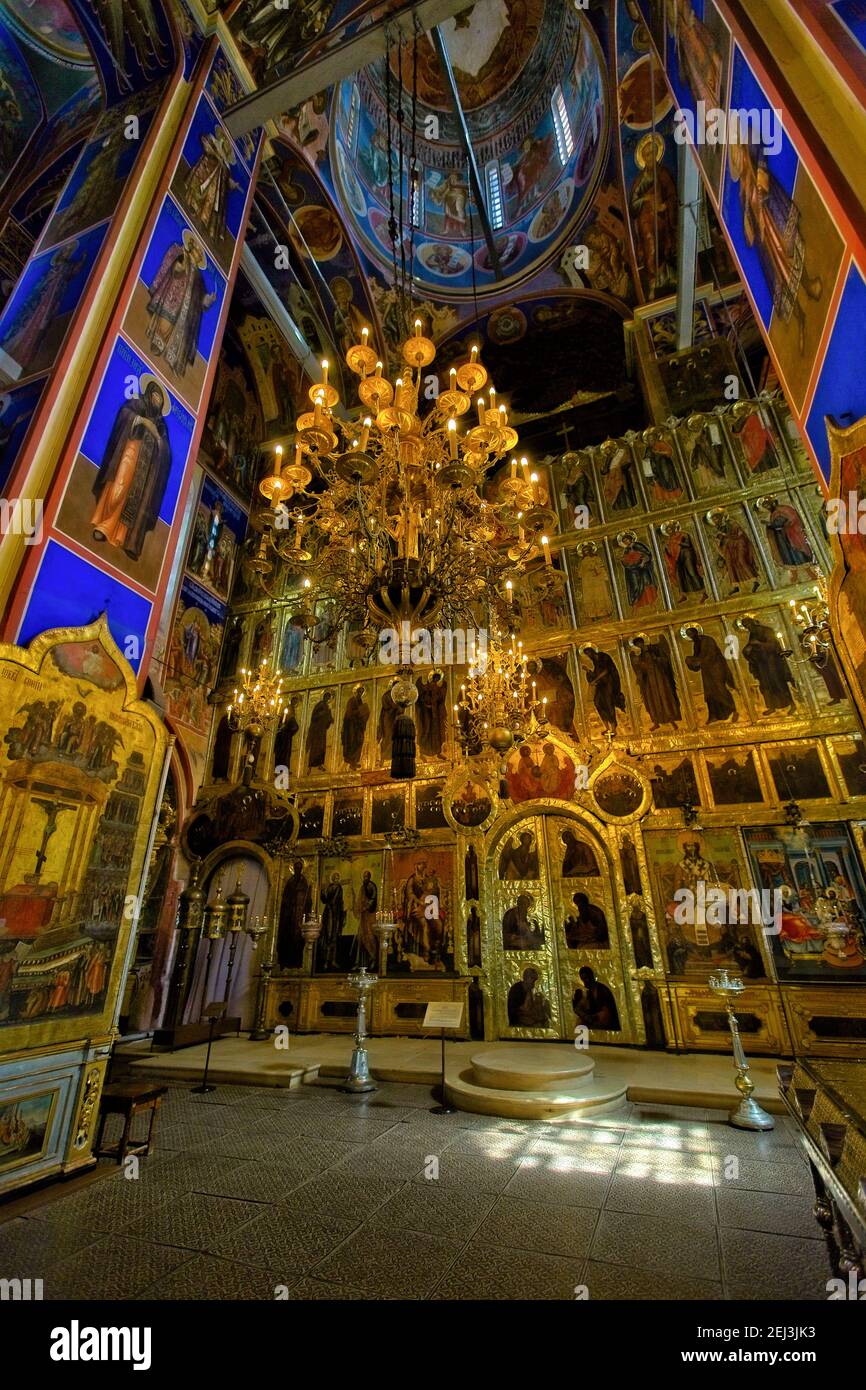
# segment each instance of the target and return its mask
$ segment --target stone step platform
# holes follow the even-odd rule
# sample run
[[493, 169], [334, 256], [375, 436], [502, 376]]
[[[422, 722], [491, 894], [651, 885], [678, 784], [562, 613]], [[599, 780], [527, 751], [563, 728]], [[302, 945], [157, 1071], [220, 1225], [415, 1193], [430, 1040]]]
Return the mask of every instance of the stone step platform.
[[446, 1091], [449, 1102], [465, 1111], [506, 1117], [547, 1119], [597, 1113], [608, 1113], [619, 1108], [626, 1101], [627, 1085], [622, 1079], [597, 1073], [594, 1059], [569, 1045], [518, 1043], [479, 1051], [471, 1056], [469, 1067], [446, 1078]]

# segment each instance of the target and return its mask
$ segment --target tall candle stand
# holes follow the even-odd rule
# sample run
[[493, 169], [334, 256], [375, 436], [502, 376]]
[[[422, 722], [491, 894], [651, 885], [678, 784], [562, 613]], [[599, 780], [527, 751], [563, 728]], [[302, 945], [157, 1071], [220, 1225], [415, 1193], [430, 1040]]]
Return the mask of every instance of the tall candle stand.
[[[269, 958], [260, 960], [258, 978], [254, 1024], [249, 1036], [250, 1041], [268, 1040], [272, 1030], [265, 1025], [265, 1018], [267, 988], [270, 976], [273, 969], [273, 962]], [[254, 955], [261, 939], [267, 936], [269, 925], [266, 917], [261, 917], [257, 914], [252, 923], [247, 926], [246, 931], [252, 942], [252, 949]]]
[[354, 1094], [364, 1093], [378, 1089], [370, 1077], [368, 1053], [365, 1044], [367, 1039], [366, 1026], [366, 1001], [368, 993], [378, 982], [378, 977], [367, 973], [366, 967], [362, 966], [359, 970], [352, 973], [346, 978], [349, 986], [356, 991], [358, 998], [354, 1047], [349, 1072], [345, 1081], [337, 1090]]
[[728, 970], [721, 970], [718, 974], [710, 976], [708, 982], [711, 989], [723, 999], [731, 1032], [736, 1073], [735, 1085], [741, 1096], [740, 1104], [729, 1116], [729, 1123], [736, 1127], [751, 1130], [764, 1131], [774, 1129], [774, 1119], [751, 1097], [755, 1087], [749, 1073], [749, 1067], [740, 1038], [739, 1027], [734, 1010], [734, 1002], [744, 990], [742, 978], [728, 974]]

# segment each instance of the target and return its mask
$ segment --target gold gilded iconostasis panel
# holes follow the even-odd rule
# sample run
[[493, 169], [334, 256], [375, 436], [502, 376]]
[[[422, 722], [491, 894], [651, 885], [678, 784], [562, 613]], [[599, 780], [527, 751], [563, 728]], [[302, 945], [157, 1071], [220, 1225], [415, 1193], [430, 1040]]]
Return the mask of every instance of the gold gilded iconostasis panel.
[[0, 1190], [89, 1162], [94, 1122], [138, 909], [142, 879], [170, 741], [166, 730], [148, 705], [138, 699], [134, 675], [115, 645], [104, 618], [88, 626], [43, 633], [28, 648], [0, 645], [3, 765], [0, 786], [0, 1086]]
[[[475, 1025], [486, 1036], [570, 1036], [579, 1019], [575, 1003], [593, 1019], [592, 1038], [658, 1046], [722, 1047], [705, 980], [721, 961], [745, 974], [760, 1023], [749, 1044], [769, 1053], [791, 1034], [779, 990], [836, 987], [857, 978], [856, 948], [840, 962], [745, 929], [719, 943], [678, 942], [663, 885], [694, 840], [742, 886], [766, 886], [745, 837], [783, 832], [792, 802], [810, 828], [855, 826], [844, 874], [851, 891], [844, 919], [849, 946], [859, 931], [860, 820], [866, 817], [866, 757], [846, 681], [832, 655], [820, 667], [806, 658], [789, 600], [809, 595], [830, 561], [821, 494], [781, 401], [765, 397], [536, 464], [539, 488], [561, 519], [550, 558], [515, 585], [514, 613], [548, 717], [544, 736], [511, 752], [502, 764], [460, 756], [453, 715], [472, 634], [429, 634], [429, 647], [392, 646], [391, 661], [411, 659], [417, 688], [417, 778], [404, 784], [389, 778], [395, 665], [382, 664], [378, 636], [346, 631], [328, 643], [304, 640], [298, 619], [304, 576], [284, 566], [265, 597], [240, 565], [216, 694], [206, 795], [238, 781], [245, 749], [222, 718], [219, 701], [230, 698], [233, 671], [267, 657], [285, 671], [289, 708], [284, 724], [257, 749], [256, 778], [291, 789], [300, 816], [297, 845], [317, 913], [322, 890], [338, 875], [348, 926], [325, 969], [321, 947], [277, 977], [286, 985], [306, 968], [332, 981], [351, 964], [343, 937], [358, 939], [358, 877], [367, 869], [386, 907], [415, 871], [412, 855], [430, 849], [418, 879], [452, 883], [440, 955], [412, 926], [410, 905], [387, 968], [408, 981], [455, 973], [475, 981]], [[557, 817], [571, 816], [598, 838], [600, 878], [583, 884], [563, 878]], [[493, 844], [507, 839], [525, 807], [539, 861], [539, 882], [500, 878]], [[820, 933], [826, 873], [814, 852], [811, 891], [787, 852], [776, 873], [797, 895], [796, 908]], [[585, 938], [596, 911], [605, 915], [610, 945], [600, 949]], [[517, 984], [527, 991], [519, 1023], [508, 1022], [508, 995]], [[502, 920], [516, 915], [521, 948], [503, 946]], [[390, 843], [409, 857], [395, 880]], [[829, 1038], [821, 1045], [850, 1051], [853, 1036]], [[534, 917], [544, 940], [525, 944]], [[731, 836], [724, 853], [704, 838]]]

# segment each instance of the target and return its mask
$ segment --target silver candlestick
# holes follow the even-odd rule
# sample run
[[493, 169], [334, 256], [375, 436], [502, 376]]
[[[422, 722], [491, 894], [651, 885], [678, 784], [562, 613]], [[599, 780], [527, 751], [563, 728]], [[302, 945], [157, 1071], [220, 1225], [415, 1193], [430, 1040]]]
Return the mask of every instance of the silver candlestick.
[[357, 992], [358, 1000], [354, 1046], [349, 1072], [345, 1082], [337, 1089], [341, 1091], [356, 1094], [376, 1090], [378, 1086], [370, 1079], [368, 1054], [365, 1045], [367, 1037], [366, 1030], [366, 999], [369, 992], [378, 982], [378, 977], [367, 973], [366, 967], [362, 966], [359, 970], [348, 975], [346, 983]]
[[738, 1023], [734, 1011], [733, 1002], [745, 989], [741, 978], [729, 974], [727, 970], [721, 970], [718, 974], [710, 976], [708, 983], [711, 989], [723, 999], [727, 1014], [732, 1038], [736, 1074], [735, 1085], [741, 1096], [740, 1104], [729, 1116], [729, 1123], [739, 1128], [761, 1131], [774, 1129], [774, 1119], [751, 1097], [756, 1085], [749, 1075], [749, 1065], [741, 1042]]

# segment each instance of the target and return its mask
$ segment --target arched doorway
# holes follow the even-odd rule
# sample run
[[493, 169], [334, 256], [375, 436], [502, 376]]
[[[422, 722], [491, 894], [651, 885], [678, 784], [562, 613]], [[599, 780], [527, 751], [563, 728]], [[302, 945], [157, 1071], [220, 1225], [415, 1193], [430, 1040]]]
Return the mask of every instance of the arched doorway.
[[523, 814], [497, 833], [489, 847], [487, 870], [491, 907], [490, 936], [492, 951], [496, 1032], [502, 1038], [564, 1039], [574, 1037], [576, 1024], [586, 1024], [591, 1040], [619, 1042], [633, 1039], [624, 976], [617, 900], [621, 896], [606, 848], [599, 834], [580, 817], [540, 809]]

